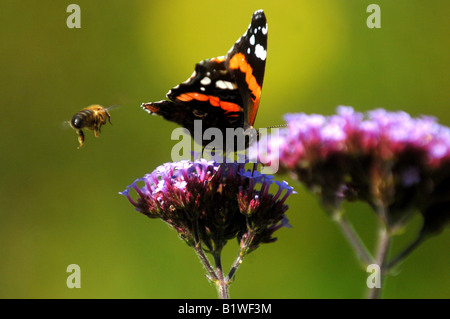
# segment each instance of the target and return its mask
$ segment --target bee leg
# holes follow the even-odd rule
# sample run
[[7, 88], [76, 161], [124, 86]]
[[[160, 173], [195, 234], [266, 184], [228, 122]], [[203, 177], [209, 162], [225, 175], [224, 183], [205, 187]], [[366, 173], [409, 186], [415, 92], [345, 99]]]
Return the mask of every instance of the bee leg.
[[84, 134], [82, 130], [77, 130], [79, 144], [81, 144], [78, 147], [79, 150], [83, 145], [84, 143]]
[[95, 137], [99, 137], [100, 129], [100, 125], [99, 127], [95, 127], [94, 129], [94, 133]]
[[109, 114], [107, 110], [106, 113], [109, 123], [112, 125], [110, 114]]

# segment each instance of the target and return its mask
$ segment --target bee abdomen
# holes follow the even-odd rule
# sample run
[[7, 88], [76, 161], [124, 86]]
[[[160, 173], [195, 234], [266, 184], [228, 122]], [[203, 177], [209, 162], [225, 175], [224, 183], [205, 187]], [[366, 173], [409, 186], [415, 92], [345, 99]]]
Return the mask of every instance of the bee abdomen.
[[86, 126], [86, 124], [89, 120], [89, 119], [93, 114], [94, 112], [90, 110], [82, 110], [74, 115], [71, 121], [71, 125], [75, 128], [80, 129]]

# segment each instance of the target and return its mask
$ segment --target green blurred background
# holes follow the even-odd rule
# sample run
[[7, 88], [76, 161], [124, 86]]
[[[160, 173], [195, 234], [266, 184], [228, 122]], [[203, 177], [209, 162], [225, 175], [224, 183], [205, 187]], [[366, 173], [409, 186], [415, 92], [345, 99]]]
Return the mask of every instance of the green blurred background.
[[[350, 105], [361, 111], [381, 107], [391, 110], [404, 110], [414, 115], [427, 114], [436, 116], [443, 125], [450, 125], [449, 62], [449, 1], [376, 1], [381, 7], [381, 29], [368, 29], [366, 7], [375, 1], [200, 1], [184, 0], [160, 1], [75, 1], [81, 8], [81, 29], [69, 29], [66, 25], [68, 1], [0, 1], [1, 188], [0, 193], [0, 298], [217, 298], [215, 288], [208, 284], [196, 255], [163, 223], [138, 214], [124, 197], [117, 194], [133, 181], [170, 159], [170, 151], [175, 142], [170, 140], [171, 131], [177, 126], [158, 117], [150, 117], [138, 107], [141, 103], [163, 99], [168, 90], [188, 77], [197, 61], [225, 54], [246, 29], [254, 10], [264, 8], [269, 24], [268, 57], [263, 91], [256, 127], [266, 127], [283, 123], [282, 116], [285, 112], [333, 113], [337, 105]], [[278, 231], [278, 243], [263, 246], [244, 261], [230, 290], [232, 298], [360, 298], [364, 296], [367, 273], [361, 267], [338, 229], [325, 215], [316, 198], [299, 185], [288, 179], [299, 193], [290, 198], [288, 216], [294, 228]], [[450, 298], [449, 252], [450, 230], [422, 244], [386, 283], [384, 296], [388, 298]], [[95, 139], [91, 131], [86, 131], [86, 145], [79, 151], [76, 133], [62, 124], [82, 108], [94, 103], [121, 106], [111, 111], [113, 125], [104, 126], [100, 138]], [[362, 203], [345, 207], [369, 247], [374, 245], [375, 217]], [[81, 289], [68, 289], [66, 267], [73, 263], [81, 266]], [[224, 257], [225, 269], [237, 252], [236, 242], [229, 242]], [[396, 239], [394, 251], [414, 237], [412, 232]], [[413, 232], [420, 226], [420, 220], [413, 220]]]

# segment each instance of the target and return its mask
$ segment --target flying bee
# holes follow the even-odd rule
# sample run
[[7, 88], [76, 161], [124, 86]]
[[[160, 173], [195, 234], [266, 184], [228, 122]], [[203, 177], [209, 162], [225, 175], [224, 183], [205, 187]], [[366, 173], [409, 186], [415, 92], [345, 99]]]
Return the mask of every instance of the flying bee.
[[101, 130], [101, 126], [107, 123], [107, 120], [111, 124], [111, 119], [110, 115], [108, 111], [115, 106], [105, 108], [99, 105], [92, 105], [85, 108], [75, 114], [72, 118], [70, 122], [70, 126], [77, 131], [79, 144], [78, 149], [82, 147], [84, 143], [84, 134], [82, 129], [89, 129], [94, 131], [95, 137], [98, 137]]

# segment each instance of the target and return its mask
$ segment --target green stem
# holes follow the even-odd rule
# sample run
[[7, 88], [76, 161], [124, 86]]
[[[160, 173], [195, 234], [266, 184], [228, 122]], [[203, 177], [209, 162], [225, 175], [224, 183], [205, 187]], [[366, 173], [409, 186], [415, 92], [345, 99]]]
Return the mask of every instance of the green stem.
[[415, 249], [421, 244], [424, 239], [424, 237], [419, 235], [412, 243], [408, 246], [398, 255], [388, 264], [387, 269], [391, 269], [401, 262]]
[[233, 277], [238, 268], [241, 264], [245, 255], [248, 250], [250, 245], [252, 242], [255, 235], [253, 232], [249, 232], [243, 243], [241, 245], [238, 256], [236, 258], [226, 278], [227, 281], [230, 282], [233, 280]]
[[200, 242], [197, 242], [194, 247], [197, 254], [208, 273], [209, 274], [208, 279], [212, 281], [217, 281], [218, 279], [217, 275], [211, 265], [209, 261], [205, 255], [202, 247]]
[[366, 266], [373, 263], [373, 258], [364, 244], [351, 224], [344, 215], [344, 214], [340, 212], [333, 213], [333, 218], [339, 226], [342, 232], [349, 243], [358, 257]]
[[388, 229], [383, 225], [379, 231], [378, 244], [376, 259], [375, 263], [379, 266], [380, 270], [380, 288], [369, 288], [367, 299], [377, 299], [381, 298], [382, 288], [383, 290], [385, 280], [385, 276], [387, 271], [387, 257], [389, 250], [391, 242], [391, 235]]
[[217, 279], [216, 284], [218, 291], [218, 292], [220, 299], [229, 299], [228, 286], [229, 282], [224, 278], [221, 261], [220, 252], [213, 252], [216, 269]]

